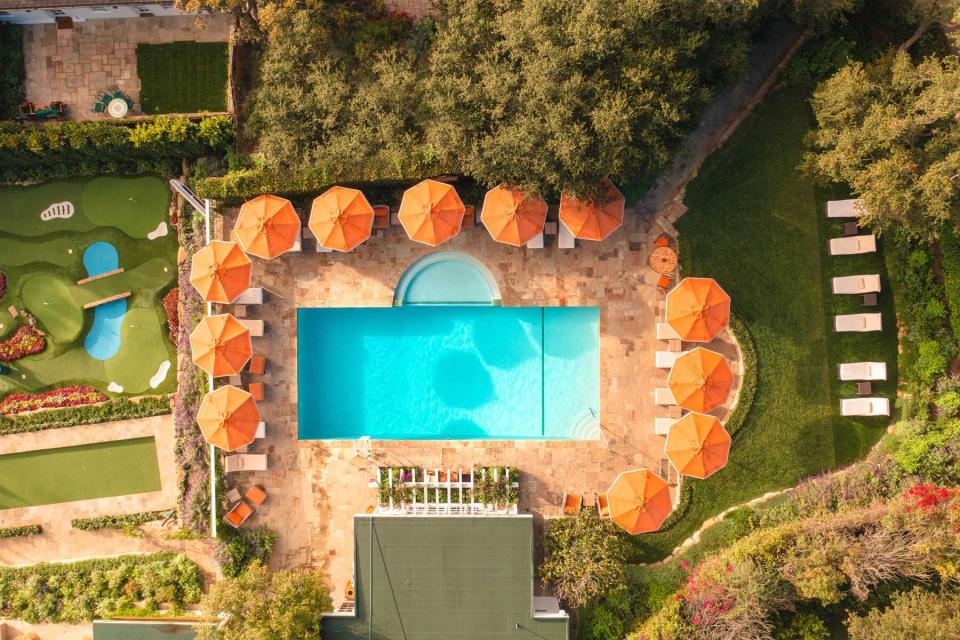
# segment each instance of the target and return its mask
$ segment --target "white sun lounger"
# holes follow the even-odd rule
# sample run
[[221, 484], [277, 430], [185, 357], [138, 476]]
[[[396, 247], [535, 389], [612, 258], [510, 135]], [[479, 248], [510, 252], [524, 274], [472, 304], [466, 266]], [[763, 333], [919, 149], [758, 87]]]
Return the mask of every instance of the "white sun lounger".
[[266, 471], [268, 468], [268, 460], [266, 454], [235, 454], [224, 457], [225, 473], [244, 471]]
[[545, 233], [541, 232], [526, 243], [526, 247], [532, 249], [544, 249], [544, 234]]
[[263, 337], [265, 325], [263, 319], [239, 319], [239, 322], [245, 326], [249, 330], [251, 337]]
[[853, 295], [879, 292], [881, 288], [879, 273], [869, 275], [859, 275], [840, 277], [835, 277], [832, 281], [834, 294], [849, 294]]
[[840, 332], [857, 332], [882, 331], [882, 314], [878, 313], [864, 313], [862, 314], [857, 314], [839, 315], [835, 316], [835, 331]]
[[876, 397], [864, 397], [862, 398], [850, 398], [841, 400], [841, 412], [843, 416], [890, 416], [890, 403], [888, 398]]
[[323, 246], [309, 227], [303, 227], [303, 234], [306, 239], [315, 240], [315, 251], [318, 253], [329, 253], [333, 251], [333, 250]]
[[663, 369], [668, 369], [672, 367], [676, 360], [678, 358], [688, 352], [684, 352], [657, 351], [655, 356], [656, 360], [656, 368]]
[[682, 338], [671, 325], [665, 322], [656, 323], [656, 336], [658, 340], [678, 340]]
[[257, 430], [255, 436], [256, 439], [262, 439], [266, 437], [266, 422], [262, 421], [258, 423]]
[[575, 248], [575, 238], [562, 222], [559, 226], [558, 239], [558, 248], [565, 249], [571, 249]]
[[831, 239], [829, 245], [831, 255], [852, 255], [876, 252], [876, 239], [874, 234], [837, 238]]
[[234, 300], [234, 304], [243, 304], [247, 305], [262, 304], [264, 299], [264, 295], [263, 288], [259, 287], [252, 287], [247, 289]]
[[662, 406], [671, 406], [676, 405], [676, 400], [671, 390], [666, 387], [655, 388], [655, 404]]
[[655, 435], [667, 435], [672, 424], [676, 422], [676, 420], [671, 418], [655, 418]]
[[300, 232], [298, 232], [295, 238], [294, 243], [289, 252], [296, 253], [302, 252], [302, 227]]
[[862, 381], [887, 380], [886, 362], [856, 362], [854, 363], [841, 363], [838, 368], [839, 376], [839, 380], [846, 381]]
[[846, 200], [827, 201], [827, 218], [839, 218], [860, 217], [865, 211], [860, 199], [846, 199]]

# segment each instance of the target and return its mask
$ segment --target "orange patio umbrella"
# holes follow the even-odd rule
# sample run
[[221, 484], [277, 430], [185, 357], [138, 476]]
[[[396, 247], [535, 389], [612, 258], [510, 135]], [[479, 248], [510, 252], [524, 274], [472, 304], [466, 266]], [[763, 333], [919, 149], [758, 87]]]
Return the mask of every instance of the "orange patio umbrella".
[[301, 225], [299, 218], [290, 201], [280, 197], [271, 195], [262, 195], [244, 203], [241, 207], [234, 229], [236, 237], [247, 253], [266, 259], [272, 259], [293, 248], [300, 233]]
[[252, 348], [250, 331], [230, 313], [203, 317], [191, 334], [190, 339], [193, 362], [209, 374], [215, 377], [239, 374], [252, 355]]
[[670, 426], [665, 446], [665, 453], [681, 474], [700, 479], [704, 479], [721, 469], [727, 464], [731, 442], [731, 437], [716, 417], [699, 413], [689, 413]]
[[225, 386], [205, 395], [201, 403], [196, 419], [207, 442], [224, 450], [231, 451], [253, 442], [261, 417], [252, 394], [233, 386]]
[[565, 193], [561, 195], [559, 214], [561, 223], [578, 239], [599, 241], [603, 240], [623, 224], [625, 200], [623, 195], [609, 179], [605, 179], [602, 184], [603, 193], [599, 200], [582, 200]]
[[634, 534], [656, 531], [662, 524], [672, 510], [672, 503], [666, 482], [659, 476], [647, 469], [639, 469], [621, 473], [607, 491], [607, 498], [610, 518], [629, 533]]
[[720, 406], [727, 400], [733, 384], [733, 374], [725, 358], [718, 353], [701, 347], [697, 347], [676, 359], [667, 379], [667, 384], [679, 406], [692, 411], [706, 412]]
[[547, 203], [539, 197], [529, 197], [522, 192], [501, 184], [485, 194], [481, 220], [494, 240], [516, 246], [524, 245], [543, 231], [547, 212]]
[[730, 311], [730, 297], [714, 279], [689, 277], [684, 279], [666, 295], [667, 321], [683, 340], [697, 342], [708, 342], [715, 338], [729, 323]]
[[350, 251], [370, 237], [374, 219], [373, 209], [361, 191], [339, 186], [334, 186], [313, 200], [308, 226], [321, 245], [329, 249], [340, 251]]
[[190, 281], [206, 302], [229, 303], [249, 287], [251, 274], [251, 261], [236, 242], [213, 241], [194, 254], [191, 265]]
[[401, 201], [398, 217], [408, 235], [412, 240], [433, 246], [437, 246], [459, 233], [465, 212], [465, 206], [453, 186], [431, 179], [427, 179], [406, 190]]

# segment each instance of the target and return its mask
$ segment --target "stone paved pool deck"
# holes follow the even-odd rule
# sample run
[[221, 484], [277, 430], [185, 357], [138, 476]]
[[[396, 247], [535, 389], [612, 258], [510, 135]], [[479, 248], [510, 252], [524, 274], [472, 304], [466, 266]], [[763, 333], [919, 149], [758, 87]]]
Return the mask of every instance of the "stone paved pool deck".
[[[279, 532], [274, 564], [279, 567], [310, 565], [324, 568], [330, 578], [336, 603], [353, 569], [353, 516], [375, 506], [378, 492], [368, 486], [380, 465], [465, 468], [478, 464], [514, 466], [521, 471], [520, 511], [534, 514], [537, 522], [559, 514], [564, 491], [583, 493], [587, 499], [605, 490], [620, 471], [641, 467], [667, 472], [673, 482], [677, 476], [663, 456], [664, 437], [653, 434], [655, 416], [666, 417], [666, 409], [654, 406], [654, 387], [665, 386], [667, 371], [654, 368], [654, 353], [667, 347], [655, 339], [655, 323], [662, 318], [664, 295], [656, 289], [657, 276], [647, 262], [661, 228], [649, 218], [628, 213], [625, 225], [602, 243], [579, 242], [573, 250], [516, 248], [493, 241], [482, 226], [467, 230], [437, 249], [411, 242], [397, 225], [349, 253], [316, 253], [307, 241], [302, 254], [288, 254], [270, 262], [254, 259], [254, 284], [269, 291], [263, 307], [248, 307], [248, 315], [266, 320], [265, 337], [254, 339], [254, 350], [268, 356], [267, 399], [259, 404], [267, 425], [267, 438], [252, 445], [250, 451], [269, 453], [270, 470], [264, 473], [240, 472], [229, 477], [245, 490], [252, 482], [264, 486], [271, 497], [249, 524], [266, 524]], [[356, 456], [354, 441], [297, 441], [296, 314], [297, 307], [391, 306], [397, 281], [414, 260], [436, 250], [465, 252], [483, 262], [499, 282], [504, 306], [599, 306], [600, 314], [601, 440], [568, 441], [373, 441], [371, 457]], [[740, 371], [736, 350], [726, 337], [710, 345], [734, 360], [734, 371]], [[226, 211], [221, 228], [232, 229], [235, 211]], [[728, 408], [715, 412], [723, 419]]]

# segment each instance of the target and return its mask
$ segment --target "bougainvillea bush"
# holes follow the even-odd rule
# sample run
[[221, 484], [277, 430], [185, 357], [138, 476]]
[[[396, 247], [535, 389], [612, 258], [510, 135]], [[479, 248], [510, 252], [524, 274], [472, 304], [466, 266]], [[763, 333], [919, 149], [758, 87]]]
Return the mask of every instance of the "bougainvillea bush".
[[162, 298], [162, 306], [164, 310], [168, 326], [169, 336], [172, 342], [176, 343], [179, 330], [179, 287], [174, 287]]
[[43, 334], [32, 325], [23, 325], [17, 330], [15, 334], [5, 341], [0, 342], [0, 361], [7, 362], [14, 361], [29, 355], [38, 353], [44, 350], [46, 346], [46, 340]]
[[107, 396], [93, 387], [82, 385], [73, 385], [35, 394], [15, 392], [9, 394], [0, 401], [0, 414], [12, 414], [43, 409], [71, 407], [102, 402], [108, 400]]

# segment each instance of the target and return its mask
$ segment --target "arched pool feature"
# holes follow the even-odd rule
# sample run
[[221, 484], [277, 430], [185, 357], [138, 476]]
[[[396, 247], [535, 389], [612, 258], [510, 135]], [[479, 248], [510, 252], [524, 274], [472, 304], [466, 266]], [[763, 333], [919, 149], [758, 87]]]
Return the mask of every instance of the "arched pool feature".
[[436, 252], [423, 257], [412, 264], [401, 277], [395, 290], [393, 306], [426, 305], [501, 305], [501, 298], [499, 288], [491, 272], [480, 262], [471, 256], [457, 252]]

